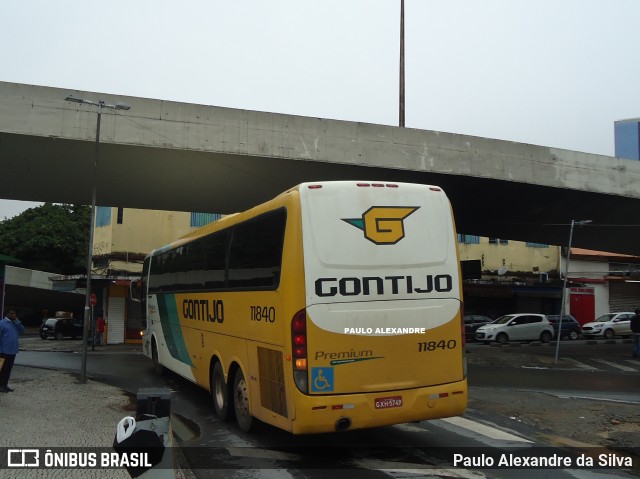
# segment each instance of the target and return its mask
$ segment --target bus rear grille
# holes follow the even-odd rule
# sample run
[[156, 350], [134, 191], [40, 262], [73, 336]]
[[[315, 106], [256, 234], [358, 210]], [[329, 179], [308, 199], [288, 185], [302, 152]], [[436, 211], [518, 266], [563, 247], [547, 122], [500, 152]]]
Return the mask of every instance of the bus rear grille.
[[288, 417], [285, 391], [283, 361], [283, 357], [282, 352], [261, 347], [258, 347], [258, 362], [260, 381], [260, 388], [261, 402], [262, 406], [284, 417]]

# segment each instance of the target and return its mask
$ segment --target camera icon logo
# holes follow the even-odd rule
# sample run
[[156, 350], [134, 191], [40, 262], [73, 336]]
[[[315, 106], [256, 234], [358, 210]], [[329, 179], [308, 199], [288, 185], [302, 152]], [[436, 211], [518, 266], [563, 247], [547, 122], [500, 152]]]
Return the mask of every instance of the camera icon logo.
[[8, 467], [17, 467], [21, 468], [28, 467], [39, 467], [39, 457], [40, 451], [37, 449], [8, 449], [8, 459], [7, 463]]

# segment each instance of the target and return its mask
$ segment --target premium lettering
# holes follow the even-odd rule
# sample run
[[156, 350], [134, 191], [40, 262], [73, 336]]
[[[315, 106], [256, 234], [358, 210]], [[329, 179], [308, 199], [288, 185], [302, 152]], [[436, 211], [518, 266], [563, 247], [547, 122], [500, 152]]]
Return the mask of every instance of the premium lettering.
[[434, 292], [450, 292], [453, 288], [453, 279], [451, 275], [445, 274], [429, 275], [416, 277], [410, 276], [363, 277], [327, 278], [318, 278], [315, 282], [315, 292], [318, 297], [345, 296], [365, 296], [390, 294], [394, 295], [403, 294], [426, 294]]
[[373, 350], [365, 350], [357, 351], [350, 349], [349, 351], [335, 352], [331, 352], [317, 351], [315, 354], [315, 360], [324, 359], [329, 359], [333, 360], [338, 359], [349, 359], [358, 358], [373, 357]]

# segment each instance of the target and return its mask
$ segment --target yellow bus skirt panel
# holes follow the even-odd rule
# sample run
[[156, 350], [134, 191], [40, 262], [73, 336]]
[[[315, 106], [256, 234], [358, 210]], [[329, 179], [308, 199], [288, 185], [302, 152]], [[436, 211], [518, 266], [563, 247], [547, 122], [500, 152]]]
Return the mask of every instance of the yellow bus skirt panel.
[[322, 433], [376, 427], [463, 415], [467, 404], [467, 379], [455, 383], [400, 391], [333, 396], [305, 396], [298, 392], [296, 416], [292, 424], [292, 433], [297, 434]]

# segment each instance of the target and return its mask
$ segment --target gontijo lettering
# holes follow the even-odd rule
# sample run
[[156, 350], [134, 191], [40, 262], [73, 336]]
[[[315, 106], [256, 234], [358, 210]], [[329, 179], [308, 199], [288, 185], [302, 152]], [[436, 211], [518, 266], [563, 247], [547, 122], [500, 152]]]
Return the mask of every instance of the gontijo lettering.
[[451, 275], [445, 274], [429, 275], [414, 280], [413, 276], [362, 277], [330, 278], [318, 278], [315, 282], [315, 292], [318, 297], [345, 296], [396, 294], [404, 293], [409, 294], [427, 294], [433, 292], [450, 292], [453, 287], [453, 279]]
[[219, 300], [201, 300], [185, 299], [183, 302], [183, 316], [188, 319], [205, 321], [223, 323], [224, 319], [224, 308], [223, 301]]

